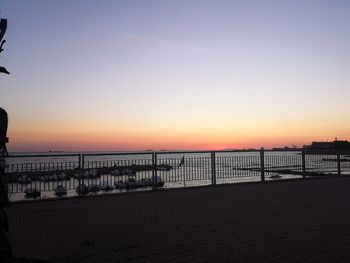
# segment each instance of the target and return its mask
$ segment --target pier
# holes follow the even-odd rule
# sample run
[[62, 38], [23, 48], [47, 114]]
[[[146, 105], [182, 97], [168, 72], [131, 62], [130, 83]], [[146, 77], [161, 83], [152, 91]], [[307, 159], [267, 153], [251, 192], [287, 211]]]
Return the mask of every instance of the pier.
[[281, 262], [349, 262], [350, 210], [350, 176], [338, 177], [314, 178], [283, 181], [216, 186], [153, 192], [144, 192], [120, 195], [68, 199], [64, 200], [38, 201], [15, 203], [8, 211], [11, 231], [10, 236], [15, 256], [32, 257], [47, 259], [53, 262]]

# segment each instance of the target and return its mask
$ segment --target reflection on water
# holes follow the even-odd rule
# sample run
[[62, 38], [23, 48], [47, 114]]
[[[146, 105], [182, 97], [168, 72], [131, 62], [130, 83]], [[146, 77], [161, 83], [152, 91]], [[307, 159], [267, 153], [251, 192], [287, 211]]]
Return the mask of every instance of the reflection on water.
[[[100, 187], [107, 184], [113, 186], [113, 191], [98, 191], [97, 194], [106, 193], [120, 193], [134, 191], [151, 191], [152, 187], [143, 187], [142, 184], [129, 190], [125, 189], [115, 188], [118, 184], [128, 182], [148, 182], [157, 176], [165, 183], [160, 189], [192, 187], [214, 184], [228, 184], [246, 182], [260, 181], [262, 176], [261, 169], [261, 157], [260, 152], [216, 152], [214, 157], [210, 152], [200, 153], [164, 153], [156, 155], [156, 162], [152, 153], [120, 155], [95, 155], [84, 156], [83, 161], [80, 155], [60, 156], [22, 156], [7, 158], [7, 165], [6, 172], [11, 201], [16, 201], [24, 199], [24, 192], [29, 189], [40, 189], [42, 198], [57, 198], [53, 190], [60, 185], [67, 189], [67, 196], [76, 196], [79, 185]], [[302, 177], [302, 157], [300, 152], [264, 152], [264, 172], [265, 180], [281, 180]], [[305, 155], [305, 171], [310, 175], [333, 175], [338, 173], [338, 164], [332, 155]], [[350, 174], [350, 158], [341, 155], [342, 160], [340, 167], [342, 174]], [[156, 171], [151, 167], [157, 167]]]

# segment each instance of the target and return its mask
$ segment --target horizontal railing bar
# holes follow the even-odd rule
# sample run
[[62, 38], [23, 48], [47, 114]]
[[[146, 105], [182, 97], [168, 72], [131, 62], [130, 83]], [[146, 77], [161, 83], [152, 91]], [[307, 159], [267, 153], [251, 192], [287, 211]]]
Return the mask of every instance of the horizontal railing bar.
[[152, 152], [120, 152], [116, 153], [82, 153], [82, 156], [104, 156], [127, 155], [151, 155], [154, 153]]
[[[217, 150], [209, 151], [211, 150], [195, 151], [160, 151], [138, 152], [116, 152], [94, 153], [83, 153], [85, 152], [70, 154], [18, 154], [20, 155], [14, 154], [6, 156], [6, 158], [17, 158], [40, 157], [63, 157], [67, 156], [68, 157], [84, 155], [85, 156], [96, 156], [119, 155], [151, 155], [156, 152], [158, 155], [169, 154], [182, 154], [209, 153], [214, 152], [219, 153], [223, 153], [248, 152], [246, 153], [253, 152], [260, 152], [260, 149], [239, 149], [235, 150]], [[333, 151], [335, 150], [319, 151], [315, 150], [311, 151], [309, 150], [305, 150], [305, 154], [314, 155], [312, 154], [323, 155], [330, 154], [328, 155], [345, 154], [350, 154], [350, 150], [341, 150]], [[272, 149], [265, 149], [262, 151], [269, 152], [300, 152], [304, 150], [300, 148], [294, 149], [278, 150]]]
[[37, 154], [33, 155], [27, 154], [29, 155], [9, 155], [4, 158], [22, 158], [39, 157], [78, 157], [81, 155], [79, 154]]
[[233, 153], [237, 152], [241, 153], [242, 152], [248, 152], [246, 153], [253, 152], [260, 152], [260, 150], [216, 150], [218, 151], [214, 151], [212, 152], [221, 153], [228, 153], [233, 152]]
[[202, 153], [211, 153], [211, 151], [156, 151], [154, 152], [158, 155], [173, 154], [187, 154]]

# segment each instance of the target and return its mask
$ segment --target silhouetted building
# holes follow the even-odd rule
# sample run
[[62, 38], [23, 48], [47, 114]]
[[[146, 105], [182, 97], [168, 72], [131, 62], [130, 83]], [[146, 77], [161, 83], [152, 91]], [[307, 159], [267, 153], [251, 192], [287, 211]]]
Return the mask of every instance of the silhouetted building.
[[305, 145], [304, 148], [308, 150], [350, 150], [350, 142], [346, 140], [337, 140], [337, 138], [332, 142], [312, 142], [312, 144], [310, 145]]

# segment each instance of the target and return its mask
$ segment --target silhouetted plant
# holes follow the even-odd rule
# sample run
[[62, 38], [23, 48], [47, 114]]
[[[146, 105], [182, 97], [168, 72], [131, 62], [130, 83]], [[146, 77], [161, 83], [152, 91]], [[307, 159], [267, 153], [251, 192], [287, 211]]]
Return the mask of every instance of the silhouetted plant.
[[12, 254], [10, 245], [8, 239], [7, 234], [9, 230], [7, 216], [5, 211], [5, 207], [9, 207], [9, 200], [8, 196], [7, 187], [4, 181], [5, 171], [5, 155], [7, 154], [6, 145], [7, 139], [6, 135], [7, 129], [7, 115], [6, 111], [0, 108], [0, 258], [3, 260], [0, 262], [11, 262], [12, 258]]
[[[9, 206], [9, 200], [8, 196], [7, 187], [4, 181], [5, 171], [5, 156], [7, 155], [6, 144], [8, 140], [7, 137], [7, 133], [8, 119], [6, 111], [0, 108], [0, 256], [1, 262], [12, 262], [13, 258], [12, 255], [12, 251], [8, 239], [7, 234], [9, 230], [7, 216], [4, 208]], [[0, 54], [3, 50], [3, 46], [6, 41], [3, 38], [7, 29], [7, 19], [0, 19]], [[0, 73], [4, 73], [9, 74], [5, 67], [0, 67]]]
[[[6, 40], [3, 40], [3, 38], [7, 29], [7, 20], [5, 19], [1, 19], [0, 22], [0, 53], [4, 50], [3, 47], [3, 46], [6, 42]], [[0, 73], [3, 73], [10, 74], [5, 67], [0, 66]]]

